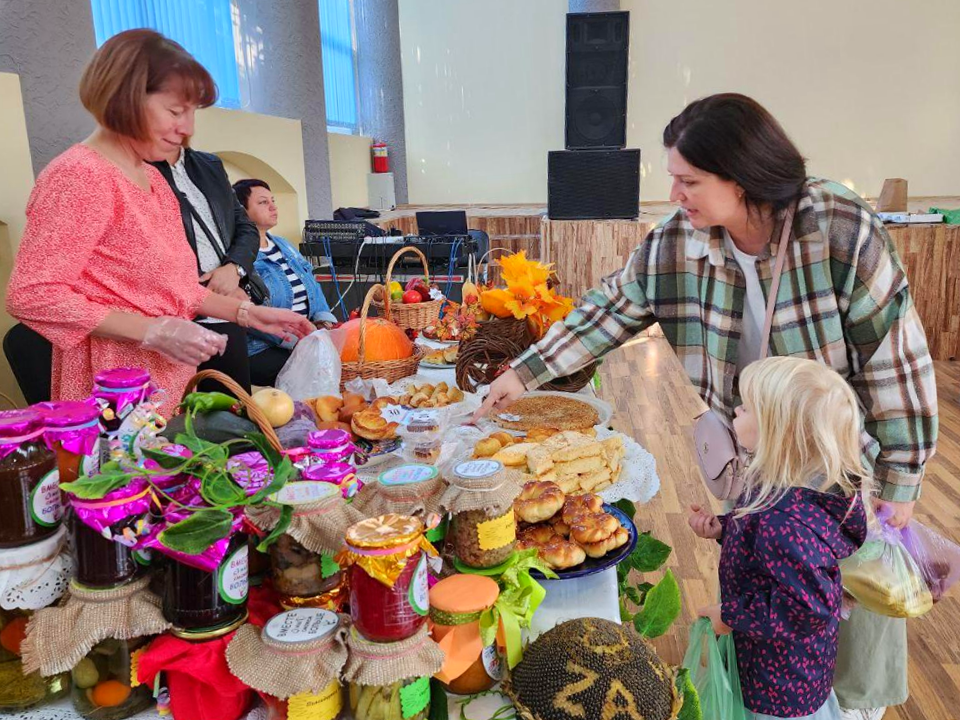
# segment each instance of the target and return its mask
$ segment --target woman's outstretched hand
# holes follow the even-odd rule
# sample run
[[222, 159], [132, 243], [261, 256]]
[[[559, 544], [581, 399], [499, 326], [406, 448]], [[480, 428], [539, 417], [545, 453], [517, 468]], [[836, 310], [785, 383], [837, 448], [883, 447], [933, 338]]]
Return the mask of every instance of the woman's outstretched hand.
[[473, 415], [471, 422], [475, 423], [494, 410], [502, 411], [508, 407], [525, 393], [526, 389], [518, 373], [513, 369], [508, 369], [491, 384], [486, 398], [481, 406]]
[[299, 339], [315, 331], [314, 325], [305, 317], [291, 310], [262, 306], [250, 305], [248, 309], [248, 322], [250, 327], [265, 333], [288, 339], [292, 337]]

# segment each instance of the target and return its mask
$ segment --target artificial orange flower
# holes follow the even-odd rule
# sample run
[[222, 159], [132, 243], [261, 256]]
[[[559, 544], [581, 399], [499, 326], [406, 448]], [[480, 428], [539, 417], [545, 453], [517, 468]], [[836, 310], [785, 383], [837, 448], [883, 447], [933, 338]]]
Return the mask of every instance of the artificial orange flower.
[[500, 318], [504, 318], [509, 317], [512, 313], [506, 307], [506, 302], [513, 299], [513, 295], [504, 289], [493, 288], [493, 289], [483, 291], [480, 296], [480, 301], [482, 309], [490, 314]]

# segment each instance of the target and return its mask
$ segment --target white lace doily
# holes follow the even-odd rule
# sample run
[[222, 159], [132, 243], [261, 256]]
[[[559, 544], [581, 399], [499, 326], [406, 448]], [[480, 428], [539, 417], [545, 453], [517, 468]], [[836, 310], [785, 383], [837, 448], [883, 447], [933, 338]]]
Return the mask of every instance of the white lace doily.
[[37, 543], [23, 547], [0, 550], [0, 607], [9, 610], [13, 609], [36, 610], [52, 604], [63, 595], [74, 572], [74, 561], [66, 547], [66, 530], [62, 527], [53, 536]]
[[660, 482], [656, 470], [656, 462], [654, 457], [632, 438], [621, 433], [597, 426], [597, 437], [601, 440], [617, 435], [622, 435], [625, 451], [625, 455], [623, 459], [621, 476], [617, 482], [599, 493], [602, 499], [608, 504], [624, 498], [635, 503], [646, 504], [659, 492]]

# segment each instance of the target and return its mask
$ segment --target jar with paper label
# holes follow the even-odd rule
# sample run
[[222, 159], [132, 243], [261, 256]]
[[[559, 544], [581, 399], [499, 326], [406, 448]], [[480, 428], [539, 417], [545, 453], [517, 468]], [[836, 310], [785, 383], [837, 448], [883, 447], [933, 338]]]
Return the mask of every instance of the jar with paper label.
[[496, 640], [497, 626], [486, 628], [481, 634], [481, 620], [483, 613], [493, 607], [499, 595], [499, 586], [493, 579], [480, 575], [461, 574], [448, 577], [436, 583], [430, 591], [430, 615], [431, 635], [445, 653], [444, 665], [436, 676], [450, 693], [469, 695], [487, 691], [503, 677]]
[[248, 624], [239, 629], [226, 650], [226, 658], [233, 675], [260, 693], [267, 707], [269, 720], [338, 720], [344, 713], [344, 689], [339, 680], [340, 673], [347, 660], [348, 651], [344, 642], [346, 630], [337, 613], [315, 608], [299, 608], [275, 615], [260, 629]]
[[61, 484], [73, 482], [81, 475], [85, 458], [91, 457], [96, 450], [99, 433], [100, 408], [92, 402], [63, 401], [41, 403], [35, 406], [42, 418], [45, 443], [55, 454]]
[[342, 675], [348, 683], [349, 704], [354, 720], [425, 720], [430, 714], [430, 678], [440, 670], [444, 660], [443, 651], [429, 638], [426, 627], [422, 627], [417, 633], [403, 641], [391, 643], [375, 643], [365, 638], [352, 627], [347, 640], [350, 654]]
[[0, 412], [0, 548], [12, 548], [37, 542], [56, 533], [60, 526], [63, 513], [63, 507], [55, 456], [42, 439], [43, 428], [41, 415], [33, 408]]
[[153, 688], [138, 683], [134, 675], [135, 664], [133, 659], [136, 653], [149, 642], [149, 638], [136, 638], [128, 640], [109, 638], [99, 642], [71, 671], [73, 704], [78, 713], [84, 717], [99, 720], [123, 720], [153, 705]]
[[28, 610], [0, 608], [0, 714], [18, 711], [36, 706], [65, 696], [69, 691], [68, 677], [63, 673], [43, 678], [38, 671], [27, 674], [23, 673], [21, 658], [22, 653], [21, 649], [26, 633], [26, 627], [33, 612]]
[[516, 523], [512, 503], [523, 487], [519, 473], [505, 470], [500, 462], [488, 459], [461, 462], [455, 466], [441, 502], [442, 509], [450, 513], [451, 518], [446, 540], [459, 562], [468, 567], [485, 569], [500, 565], [514, 553], [516, 541]]
[[167, 564], [162, 606], [164, 616], [174, 627], [172, 632], [176, 635], [190, 639], [218, 637], [239, 625], [246, 617], [246, 607], [249, 583], [248, 570], [248, 547], [246, 534], [237, 532], [230, 539], [224, 558], [218, 567], [211, 571], [188, 565], [178, 560], [172, 560]]
[[428, 580], [428, 556], [436, 556], [436, 551], [424, 536], [424, 524], [417, 518], [395, 514], [386, 514], [356, 523], [347, 530], [344, 549], [337, 558], [341, 567], [349, 567], [348, 581], [351, 615], [356, 629], [368, 640], [385, 643], [400, 641], [413, 635], [425, 624], [429, 609]]
[[355, 468], [351, 465], [344, 463], [317, 463], [304, 468], [301, 473], [302, 480], [312, 482], [320, 482], [327, 483], [339, 489], [344, 498], [353, 498], [362, 486], [356, 474]]

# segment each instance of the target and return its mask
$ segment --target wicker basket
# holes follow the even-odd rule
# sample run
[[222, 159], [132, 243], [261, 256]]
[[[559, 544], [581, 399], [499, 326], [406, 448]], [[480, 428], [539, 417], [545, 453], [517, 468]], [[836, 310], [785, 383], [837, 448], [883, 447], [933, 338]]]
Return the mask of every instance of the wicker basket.
[[358, 360], [353, 362], [343, 362], [341, 372], [341, 391], [347, 382], [356, 378], [366, 379], [381, 378], [390, 383], [415, 374], [424, 353], [422, 347], [414, 344], [414, 353], [411, 357], [397, 360], [373, 361], [365, 362], [366, 342], [366, 328], [369, 311], [374, 295], [378, 290], [384, 291], [385, 287], [381, 285], [374, 285], [369, 290], [365, 298], [361, 311], [360, 319], [359, 346]]
[[[456, 371], [457, 385], [465, 392], [475, 392], [478, 386], [489, 384], [517, 357], [529, 348], [536, 341], [534, 334], [526, 320], [512, 318], [495, 318], [482, 324], [477, 334], [471, 340], [460, 343]], [[556, 378], [539, 389], [566, 392], [577, 392], [589, 383], [596, 370], [596, 362], [591, 364], [569, 376]]]
[[256, 425], [272, 447], [279, 452], [283, 452], [283, 447], [277, 434], [263, 412], [248, 393], [230, 377], [216, 370], [202, 370], [192, 377], [184, 390], [182, 399], [195, 390], [199, 383], [209, 379], [218, 382], [231, 392], [245, 411], [248, 419]]
[[380, 297], [373, 300], [373, 306], [377, 309], [381, 316], [396, 323], [400, 328], [405, 330], [410, 329], [420, 331], [437, 323], [443, 300], [434, 300], [418, 303], [406, 304], [391, 302], [389, 289], [395, 264], [402, 255], [410, 253], [417, 255], [421, 260], [427, 284], [429, 285], [429, 269], [427, 259], [420, 250], [412, 246], [407, 246], [398, 251], [391, 259], [386, 272], [386, 277]]

